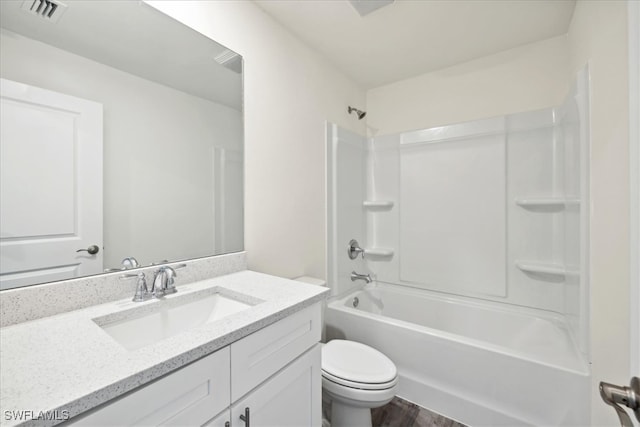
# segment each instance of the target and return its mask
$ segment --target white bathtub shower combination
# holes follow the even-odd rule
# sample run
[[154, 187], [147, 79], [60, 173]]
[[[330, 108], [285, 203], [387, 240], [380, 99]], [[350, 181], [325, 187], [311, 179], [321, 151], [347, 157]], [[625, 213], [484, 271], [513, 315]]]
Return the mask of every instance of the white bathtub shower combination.
[[432, 409], [469, 425], [538, 425], [587, 425], [589, 415], [583, 405], [588, 399], [589, 372], [587, 364], [571, 338], [568, 326], [562, 317], [537, 310], [507, 307], [493, 303], [444, 296], [431, 292], [384, 284], [374, 284], [331, 302], [326, 311], [327, 339], [344, 338], [368, 344], [390, 357], [398, 367], [400, 378], [399, 395], [422, 406]]
[[[578, 426], [589, 424], [590, 408], [588, 236], [588, 71], [583, 69], [564, 104], [560, 107], [366, 139], [328, 124], [328, 280], [333, 293], [325, 315], [327, 339], [344, 338], [365, 343], [383, 352], [396, 364], [400, 377], [399, 396], [471, 426], [553, 425]], [[351, 239], [356, 239], [364, 250], [364, 257], [348, 258], [346, 248]], [[350, 276], [352, 271], [373, 276], [374, 283], [352, 282]]]

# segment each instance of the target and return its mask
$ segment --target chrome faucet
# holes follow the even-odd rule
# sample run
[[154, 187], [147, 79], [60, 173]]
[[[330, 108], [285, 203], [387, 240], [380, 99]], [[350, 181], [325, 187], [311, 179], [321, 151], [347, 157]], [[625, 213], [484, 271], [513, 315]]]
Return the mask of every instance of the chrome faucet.
[[134, 302], [140, 302], [145, 301], [151, 298], [161, 298], [165, 295], [177, 292], [174, 283], [177, 276], [175, 270], [186, 267], [186, 264], [182, 264], [172, 267], [165, 265], [155, 271], [152, 286], [150, 290], [148, 288], [145, 275], [143, 272], [136, 274], [124, 274], [120, 276], [120, 279], [128, 279], [137, 278], [136, 289], [133, 299]]
[[354, 271], [353, 270], [350, 276], [351, 277], [351, 281], [362, 280], [366, 281], [366, 283], [371, 283], [372, 281], [370, 274], [365, 274], [367, 275], [361, 274], [359, 274]]
[[[155, 274], [151, 290], [151, 294], [156, 298], [161, 298], [166, 294], [175, 293], [176, 291], [175, 286], [173, 285], [176, 274], [174, 269], [168, 266], [162, 266], [153, 274]], [[171, 285], [171, 291], [168, 290]]]
[[172, 294], [177, 292], [175, 285], [175, 277], [177, 277], [176, 269], [187, 267], [185, 263], [174, 267], [166, 265], [162, 266], [157, 270], [156, 269], [151, 291], [151, 294], [156, 298], [160, 298], [168, 294]]

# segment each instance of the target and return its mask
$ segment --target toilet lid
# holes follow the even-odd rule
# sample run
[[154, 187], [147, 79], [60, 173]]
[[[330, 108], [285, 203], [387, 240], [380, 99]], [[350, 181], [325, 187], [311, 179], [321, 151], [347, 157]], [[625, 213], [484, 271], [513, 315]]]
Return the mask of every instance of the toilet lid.
[[322, 370], [334, 377], [343, 379], [351, 383], [372, 384], [384, 384], [389, 383], [395, 380], [397, 376], [397, 372], [395, 364], [386, 356], [380, 352], [366, 345], [356, 342], [345, 340], [333, 340], [322, 347]]

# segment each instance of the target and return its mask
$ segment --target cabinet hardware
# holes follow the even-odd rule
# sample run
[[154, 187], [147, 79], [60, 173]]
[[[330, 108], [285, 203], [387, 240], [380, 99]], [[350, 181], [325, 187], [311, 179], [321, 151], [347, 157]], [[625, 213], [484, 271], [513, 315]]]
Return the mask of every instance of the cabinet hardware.
[[246, 406], [244, 415], [240, 414], [240, 419], [245, 422], [246, 427], [250, 427], [250, 408]]

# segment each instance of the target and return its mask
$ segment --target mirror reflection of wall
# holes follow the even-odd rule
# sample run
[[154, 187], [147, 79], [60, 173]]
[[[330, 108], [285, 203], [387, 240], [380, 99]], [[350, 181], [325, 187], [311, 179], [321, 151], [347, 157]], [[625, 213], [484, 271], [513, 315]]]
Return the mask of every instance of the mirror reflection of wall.
[[[120, 268], [123, 258], [134, 256], [143, 266], [164, 260], [181, 260], [243, 250], [243, 188], [242, 89], [241, 58], [236, 54], [140, 2], [72, 2], [57, 23], [44, 22], [20, 9], [22, 2], [2, 2], [2, 30], [0, 40], [0, 73], [2, 78], [103, 105], [103, 139], [103, 241], [82, 242], [75, 234], [82, 234], [76, 223], [82, 215], [75, 211], [75, 230], [65, 236], [31, 234], [30, 240], [76, 240], [78, 250], [92, 244], [100, 246], [103, 263], [92, 271], [83, 273], [79, 265], [93, 257], [67, 249], [69, 261], [39, 259], [40, 265], [34, 267], [34, 255], [28, 251], [31, 243], [2, 226], [2, 289], [98, 273], [105, 269]], [[33, 175], [28, 163], [19, 168], [12, 168], [14, 176], [2, 176], [2, 181], [24, 180]], [[19, 214], [24, 207], [2, 203], [3, 215], [8, 208]], [[21, 272], [17, 260], [22, 259], [29, 261]], [[17, 101], [3, 94], [3, 104]], [[3, 132], [3, 150], [10, 139]], [[68, 181], [77, 186], [80, 175]], [[10, 251], [19, 243], [23, 246], [19, 251]], [[55, 209], [50, 202], [44, 209]], [[43, 153], [33, 152], [35, 158]], [[3, 113], [3, 121], [10, 119]]]

